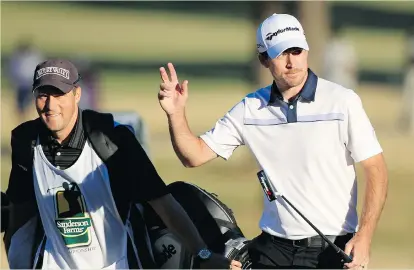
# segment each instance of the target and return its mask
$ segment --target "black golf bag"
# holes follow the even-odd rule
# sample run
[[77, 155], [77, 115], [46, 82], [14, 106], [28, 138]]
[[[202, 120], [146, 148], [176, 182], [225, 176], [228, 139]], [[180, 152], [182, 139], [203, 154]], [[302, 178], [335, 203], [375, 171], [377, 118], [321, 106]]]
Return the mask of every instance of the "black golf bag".
[[[210, 193], [194, 184], [178, 181], [167, 185], [171, 193], [186, 211], [198, 230], [201, 236], [209, 248], [213, 252], [225, 255], [227, 258], [236, 260], [241, 262], [244, 270], [250, 268], [251, 264], [247, 248], [250, 241], [246, 239], [238, 226], [232, 210], [219, 200], [215, 194]], [[168, 230], [161, 220], [150, 207], [145, 210], [144, 215], [152, 244], [154, 258], [158, 267], [162, 269], [194, 269], [199, 267], [193, 263], [193, 257], [188, 250], [185, 249], [179, 239]]]

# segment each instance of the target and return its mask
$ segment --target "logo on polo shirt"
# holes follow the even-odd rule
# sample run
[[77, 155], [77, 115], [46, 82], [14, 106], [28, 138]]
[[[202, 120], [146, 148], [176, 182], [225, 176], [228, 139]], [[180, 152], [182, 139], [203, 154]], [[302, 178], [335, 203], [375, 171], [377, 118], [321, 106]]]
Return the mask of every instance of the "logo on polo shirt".
[[287, 31], [299, 31], [301, 30], [297, 27], [287, 27], [283, 29], [279, 29], [275, 32], [271, 32], [267, 34], [266, 35], [266, 40], [271, 40], [278, 35]]
[[53, 67], [45, 67], [40, 69], [36, 71], [36, 79], [38, 79], [43, 76], [52, 74], [60, 76], [69, 80], [70, 78], [70, 74], [69, 70], [63, 68], [55, 67], [51, 66]]
[[86, 211], [85, 202], [79, 188], [76, 184], [63, 183], [63, 189], [56, 192], [55, 196], [56, 210], [56, 216], [55, 223], [57, 228], [62, 236], [67, 247], [75, 247], [86, 246], [91, 243], [90, 228], [92, 224], [89, 215]]

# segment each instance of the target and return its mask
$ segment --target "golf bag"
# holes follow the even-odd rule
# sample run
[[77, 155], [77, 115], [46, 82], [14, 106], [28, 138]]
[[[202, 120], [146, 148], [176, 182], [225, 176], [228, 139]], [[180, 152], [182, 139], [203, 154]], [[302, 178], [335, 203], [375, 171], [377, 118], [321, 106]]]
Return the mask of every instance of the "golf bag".
[[[212, 252], [219, 253], [224, 255], [231, 260], [233, 259], [241, 262], [244, 270], [250, 268], [251, 264], [247, 248], [250, 240], [246, 239], [238, 226], [232, 211], [213, 194], [193, 184], [179, 181], [168, 185], [169, 190], [174, 197], [181, 205], [187, 213], [195, 225], [204, 241]], [[185, 249], [183, 245], [175, 235], [170, 232], [152, 209], [150, 208], [144, 210], [144, 214], [153, 251], [155, 262], [160, 269], [193, 269], [200, 268], [194, 262], [193, 257], [189, 251]]]

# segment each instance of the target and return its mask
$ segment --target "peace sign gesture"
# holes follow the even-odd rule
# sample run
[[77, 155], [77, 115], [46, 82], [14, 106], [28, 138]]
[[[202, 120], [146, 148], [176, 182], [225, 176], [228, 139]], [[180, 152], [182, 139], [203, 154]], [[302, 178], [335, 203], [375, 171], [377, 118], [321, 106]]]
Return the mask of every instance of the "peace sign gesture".
[[180, 86], [175, 69], [172, 63], [168, 63], [168, 67], [170, 75], [169, 77], [164, 67], [160, 67], [160, 74], [162, 81], [160, 85], [160, 90], [158, 94], [158, 98], [161, 106], [165, 112], [169, 115], [180, 113], [184, 112], [185, 105], [188, 97], [188, 82], [186, 79]]

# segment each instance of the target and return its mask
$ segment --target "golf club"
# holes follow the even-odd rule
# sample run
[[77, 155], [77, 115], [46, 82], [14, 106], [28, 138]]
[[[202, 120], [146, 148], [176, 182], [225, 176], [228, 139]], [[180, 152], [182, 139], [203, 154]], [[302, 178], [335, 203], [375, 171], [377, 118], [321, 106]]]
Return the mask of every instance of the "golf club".
[[318, 229], [288, 200], [286, 198], [282, 193], [276, 192], [273, 186], [267, 177], [263, 170], [262, 170], [257, 173], [257, 174], [265, 194], [269, 200], [270, 201], [276, 200], [278, 195], [280, 197], [294, 209], [322, 238], [338, 253], [343, 257], [343, 261], [346, 263], [352, 262], [352, 258], [348, 255], [331, 241]]

